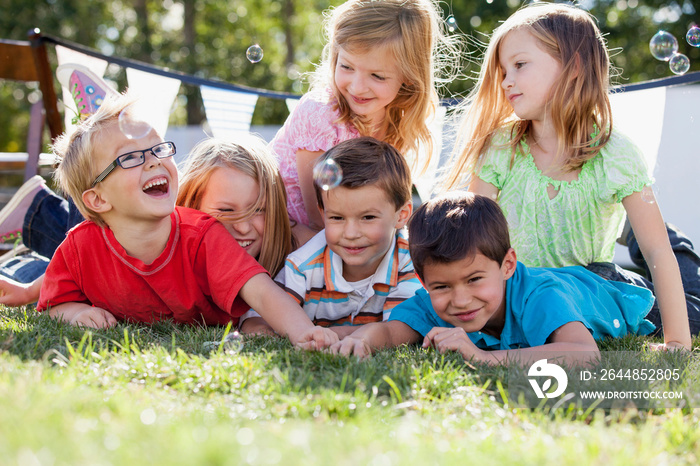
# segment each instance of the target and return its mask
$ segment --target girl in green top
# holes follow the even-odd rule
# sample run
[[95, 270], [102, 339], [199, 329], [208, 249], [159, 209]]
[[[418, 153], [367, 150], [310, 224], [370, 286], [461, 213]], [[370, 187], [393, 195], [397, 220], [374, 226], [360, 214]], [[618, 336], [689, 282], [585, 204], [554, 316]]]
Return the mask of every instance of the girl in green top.
[[691, 347], [691, 340], [684, 292], [680, 274], [657, 203], [642, 197], [642, 190], [652, 183], [640, 152], [626, 137], [613, 130], [610, 104], [608, 99], [610, 62], [604, 39], [588, 12], [563, 4], [534, 4], [518, 11], [495, 30], [486, 51], [478, 83], [464, 103], [455, 159], [446, 179], [446, 187], [450, 188], [468, 183], [470, 190], [497, 199], [508, 219], [513, 245], [526, 265], [552, 267], [612, 261], [615, 240], [622, 230], [626, 212], [651, 273], [660, 310], [666, 347]]

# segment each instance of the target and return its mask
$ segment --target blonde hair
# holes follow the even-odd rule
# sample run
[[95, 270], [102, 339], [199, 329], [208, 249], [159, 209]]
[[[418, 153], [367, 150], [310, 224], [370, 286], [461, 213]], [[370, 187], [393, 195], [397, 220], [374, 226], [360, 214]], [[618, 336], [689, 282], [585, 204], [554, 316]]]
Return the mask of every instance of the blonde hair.
[[[442, 81], [439, 72], [457, 69], [456, 63], [459, 58], [459, 40], [444, 33], [445, 26], [433, 0], [349, 0], [343, 4], [331, 10], [325, 20], [325, 33], [327, 41], [323, 51], [323, 61], [314, 74], [313, 87], [320, 89], [330, 88], [335, 98], [335, 108], [340, 114], [339, 123], [352, 123], [363, 136], [372, 136], [371, 132], [376, 130], [385, 135], [384, 140], [398, 149], [402, 154], [409, 156], [415, 166], [419, 149], [426, 151], [427, 156], [422, 171], [426, 168], [433, 151], [433, 140], [426, 122], [434, 113], [439, 102], [435, 84]], [[380, 47], [387, 47], [401, 73], [402, 84], [397, 96], [386, 108], [386, 114], [381, 128], [370, 128], [362, 117], [352, 112], [347, 102], [335, 85], [335, 70], [340, 49], [361, 53]]]
[[72, 134], [64, 133], [56, 139], [52, 147], [52, 151], [59, 165], [54, 173], [54, 177], [58, 185], [65, 194], [71, 197], [83, 217], [101, 226], [106, 225], [100, 215], [87, 207], [83, 201], [82, 193], [91, 188], [95, 179], [105, 167], [98, 167], [95, 163], [95, 153], [100, 135], [107, 131], [119, 131], [118, 120], [120, 113], [135, 102], [135, 97], [125, 93], [114, 96], [108, 96], [94, 114], [78, 124]]
[[294, 249], [290, 223], [286, 208], [286, 191], [275, 159], [263, 140], [252, 135], [239, 137], [236, 143], [211, 138], [203, 140], [193, 148], [183, 168], [177, 200], [178, 205], [200, 210], [202, 199], [213, 171], [220, 167], [236, 169], [256, 180], [261, 190], [255, 204], [245, 211], [236, 214], [235, 218], [226, 218], [235, 222], [252, 217], [262, 208], [265, 212], [265, 227], [260, 254], [257, 260], [273, 277], [283, 267], [286, 256]]
[[[464, 183], [478, 167], [480, 159], [496, 132], [507, 124], [513, 122], [508, 146], [514, 151], [531, 127], [531, 121], [517, 119], [501, 85], [504, 76], [500, 64], [499, 49], [505, 37], [514, 30], [524, 29], [536, 38], [543, 50], [561, 63], [562, 71], [557, 81], [553, 84], [548, 105], [557, 137], [557, 157], [568, 154], [561, 164], [564, 171], [576, 170], [596, 155], [609, 139], [612, 126], [612, 117], [609, 97], [611, 64], [605, 41], [592, 16], [579, 8], [563, 4], [537, 3], [520, 9], [494, 31], [485, 53], [477, 84], [465, 101], [461, 102], [457, 112], [461, 120], [451, 166], [444, 181], [444, 187], [449, 189]], [[591, 133], [595, 128], [597, 132], [591, 139]]]

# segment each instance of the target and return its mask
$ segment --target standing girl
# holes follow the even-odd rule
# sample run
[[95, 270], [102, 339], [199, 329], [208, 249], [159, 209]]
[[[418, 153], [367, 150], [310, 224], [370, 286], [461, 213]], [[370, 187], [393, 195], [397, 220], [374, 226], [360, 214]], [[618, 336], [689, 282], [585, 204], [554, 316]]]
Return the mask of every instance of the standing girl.
[[559, 267], [612, 261], [615, 240], [621, 232], [626, 213], [650, 270], [660, 310], [660, 319], [649, 318], [663, 324], [665, 345], [691, 348], [688, 314], [697, 314], [698, 310], [686, 304], [681, 276], [658, 205], [643, 198], [641, 191], [652, 183], [639, 148], [614, 129], [608, 96], [610, 61], [603, 37], [589, 14], [575, 7], [562, 4], [536, 4], [518, 11], [494, 31], [486, 52], [478, 83], [462, 108], [463, 116], [455, 159], [445, 182], [448, 188], [467, 182], [471, 191], [497, 198], [511, 226], [511, 241], [522, 262], [529, 266]]
[[311, 169], [321, 154], [340, 142], [361, 136], [371, 136], [391, 144], [412, 161], [415, 169], [419, 149], [426, 152], [426, 161], [432, 156], [433, 143], [426, 121], [434, 114], [438, 101], [435, 85], [437, 72], [448, 55], [437, 50], [455, 50], [445, 35], [437, 8], [432, 0], [350, 0], [332, 11], [326, 22], [327, 44], [324, 49], [322, 64], [315, 73], [311, 91], [302, 98], [270, 145], [280, 159], [280, 171], [287, 187], [289, 216], [294, 220], [318, 230], [324, 226], [316, 205]]

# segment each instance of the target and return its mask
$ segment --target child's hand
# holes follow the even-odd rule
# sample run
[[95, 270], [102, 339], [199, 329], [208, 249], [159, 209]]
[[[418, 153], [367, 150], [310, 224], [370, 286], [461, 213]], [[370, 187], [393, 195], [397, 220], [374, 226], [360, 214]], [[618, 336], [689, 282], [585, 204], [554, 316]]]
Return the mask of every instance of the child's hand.
[[372, 353], [370, 346], [364, 339], [350, 335], [349, 335], [344, 338], [330, 347], [330, 351], [335, 354], [339, 354], [345, 356], [349, 356], [354, 355], [360, 358], [368, 358]]
[[113, 314], [106, 310], [96, 307], [89, 307], [74, 314], [69, 321], [70, 325], [83, 326], [93, 328], [107, 328], [116, 325], [117, 321]]
[[425, 336], [422, 347], [426, 348], [433, 345], [441, 354], [447, 351], [455, 351], [461, 353], [465, 360], [475, 357], [478, 359], [482, 350], [476, 347], [469, 338], [464, 330], [460, 328], [449, 328], [435, 327]]
[[34, 283], [22, 284], [6, 277], [0, 277], [0, 304], [13, 307], [20, 306], [38, 301], [39, 295], [40, 282], [38, 288]]
[[314, 326], [306, 332], [294, 343], [296, 347], [306, 350], [318, 350], [327, 348], [339, 341], [338, 336], [336, 333], [329, 329], [318, 326]]
[[673, 341], [666, 343], [662, 344], [656, 343], [646, 343], [647, 348], [653, 351], [670, 351], [687, 350], [691, 349], [681, 343]]

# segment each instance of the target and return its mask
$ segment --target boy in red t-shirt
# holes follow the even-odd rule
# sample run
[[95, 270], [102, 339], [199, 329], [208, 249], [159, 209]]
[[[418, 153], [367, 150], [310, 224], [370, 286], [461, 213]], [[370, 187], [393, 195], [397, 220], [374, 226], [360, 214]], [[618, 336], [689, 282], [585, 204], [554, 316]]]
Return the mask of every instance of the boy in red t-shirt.
[[245, 252], [217, 220], [199, 211], [175, 206], [179, 174], [173, 160], [175, 145], [165, 141], [147, 124], [130, 114], [134, 101], [126, 94], [106, 100], [94, 115], [79, 125], [73, 134], [62, 136], [55, 144], [54, 151], [61, 161], [55, 175], [64, 192], [71, 196], [86, 220], [71, 230], [54, 255], [46, 272], [37, 309], [74, 324], [92, 327], [108, 327], [120, 320], [147, 322], [170, 319], [178, 322], [212, 324], [237, 323], [240, 316], [250, 308], [256, 310], [278, 333], [288, 336], [292, 342], [306, 348], [324, 348], [338, 339], [335, 333], [313, 325], [299, 305], [271, 280], [264, 268]]

